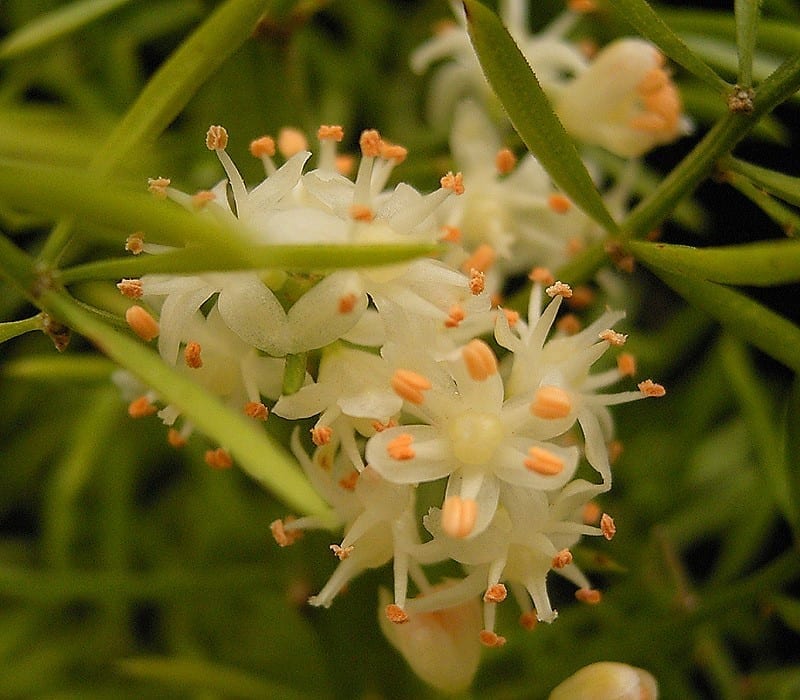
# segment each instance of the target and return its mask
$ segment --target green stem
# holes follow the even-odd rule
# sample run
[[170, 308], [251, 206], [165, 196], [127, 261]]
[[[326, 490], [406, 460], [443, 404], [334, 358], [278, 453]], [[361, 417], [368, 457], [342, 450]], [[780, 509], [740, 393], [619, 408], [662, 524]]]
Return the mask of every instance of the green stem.
[[0, 323], [0, 343], [2, 343], [29, 332], [34, 331], [42, 331], [43, 327], [42, 322], [42, 314], [40, 313], [28, 318], [22, 320]]
[[748, 89], [752, 87], [753, 75], [752, 70], [761, 5], [761, 0], [735, 0], [736, 41], [739, 60], [738, 87]]
[[291, 354], [286, 356], [285, 361], [282, 390], [282, 394], [287, 396], [296, 393], [304, 385], [307, 364], [308, 354], [304, 352], [297, 354]]

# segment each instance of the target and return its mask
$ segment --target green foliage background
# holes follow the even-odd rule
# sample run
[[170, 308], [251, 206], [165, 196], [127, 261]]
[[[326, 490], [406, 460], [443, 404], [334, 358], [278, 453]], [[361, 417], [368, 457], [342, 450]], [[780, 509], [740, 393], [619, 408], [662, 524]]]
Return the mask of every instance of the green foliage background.
[[[449, 12], [446, 2], [366, 0], [79, 0], [4, 0], [0, 7], [0, 272], [0, 627], [0, 697], [97, 698], [433, 697], [378, 632], [376, 587], [391, 580], [387, 568], [364, 575], [326, 612], [303, 604], [335, 568], [327, 534], [309, 536], [289, 550], [276, 548], [268, 524], [289, 510], [320, 509], [277, 448], [288, 428], [273, 416], [269, 436], [253, 435], [168, 375], [124, 333], [123, 302], [112, 284], [123, 274], [79, 264], [122, 258], [125, 235], [165, 215], [143, 192], [146, 177], [167, 176], [188, 192], [219, 180], [219, 165], [202, 144], [208, 124], [224, 124], [231, 135], [229, 152], [252, 184], [261, 166], [246, 153], [249, 140], [289, 124], [314, 133], [319, 123], [342, 123], [349, 137], [373, 126], [412, 152], [396, 175], [423, 189], [433, 187], [448, 164], [446, 128], [424, 120], [426, 78], [411, 74], [407, 56]], [[615, 487], [602, 503], [620, 529], [612, 543], [586, 543], [579, 557], [606, 593], [600, 607], [579, 606], [568, 589], [552, 588], [560, 619], [529, 633], [517, 628], [510, 605], [499, 614], [507, 646], [486, 652], [473, 697], [538, 698], [587, 662], [610, 659], [642, 666], [658, 677], [664, 698], [800, 698], [800, 582], [798, 475], [800, 452], [800, 331], [797, 136], [788, 126], [796, 118], [800, 63], [800, 7], [792, 0], [764, 0], [761, 22], [752, 2], [735, 2], [737, 15], [686, 3], [656, 8], [658, 23], [645, 2], [602, 3], [599, 19], [580, 30], [601, 40], [639, 31], [660, 44], [671, 59], [697, 134], [652, 155], [640, 206], [610, 235], [637, 263], [624, 301], [642, 376], [654, 376], [668, 387], [668, 397], [615, 410], [625, 450], [615, 468]], [[237, 436], [239, 470], [210, 471], [201, 458], [210, 443], [197, 434], [181, 453], [166, 447], [163, 426], [155, 418], [132, 422], [109, 376], [117, 362], [140, 370], [206, 415], [209, 428]], [[752, 115], [727, 113], [724, 91], [754, 78], [757, 108]], [[598, 247], [562, 271], [561, 279], [582, 283], [608, 258]], [[77, 331], [63, 354], [41, 330], [41, 309]], [[176, 215], [162, 224], [169, 235], [207, 245], [213, 234]], [[559, 1], [533, 3], [533, 28], [559, 12]], [[228, 264], [260, 266], [232, 241]], [[705, 248], [663, 247], [640, 240], [658, 225], [664, 242]], [[491, 78], [492, 61], [508, 58], [507, 46], [491, 41], [497, 55], [481, 54]], [[537, 114], [503, 97], [502, 77], [494, 84], [510, 113]], [[525, 142], [537, 149], [531, 125], [516, 123]], [[492, 38], [493, 27], [476, 16], [474, 31]], [[309, 267], [332, 262], [323, 250]]]

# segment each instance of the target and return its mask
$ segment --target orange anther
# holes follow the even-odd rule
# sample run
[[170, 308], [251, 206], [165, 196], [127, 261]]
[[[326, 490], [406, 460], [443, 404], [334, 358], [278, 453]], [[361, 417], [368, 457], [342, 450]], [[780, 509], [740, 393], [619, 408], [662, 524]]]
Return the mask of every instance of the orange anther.
[[519, 623], [524, 629], [528, 631], [532, 631], [536, 627], [538, 623], [538, 619], [536, 615], [535, 611], [527, 611], [521, 615], [519, 619]]
[[208, 190], [202, 190], [193, 195], [191, 201], [194, 208], [198, 210], [206, 206], [207, 204], [216, 199], [216, 195], [212, 192]]
[[440, 240], [453, 243], [460, 243], [462, 235], [460, 229], [457, 227], [449, 225], [444, 225], [446, 226], [442, 226], [443, 235], [441, 236]]
[[510, 173], [516, 165], [517, 159], [513, 151], [507, 148], [503, 148], [496, 154], [495, 161], [495, 166], [498, 172], [504, 175]]
[[501, 583], [497, 583], [490, 586], [485, 592], [483, 598], [484, 602], [499, 603], [504, 601], [507, 596], [507, 590], [505, 585]]
[[533, 401], [530, 406], [531, 413], [536, 416], [543, 419], [556, 419], [568, 417], [572, 409], [572, 402], [568, 393], [562, 388], [555, 386], [542, 386], [536, 391]]
[[556, 296], [560, 296], [567, 299], [571, 298], [573, 294], [571, 287], [567, 284], [557, 280], [555, 283], [545, 289], [545, 293], [552, 298]]
[[229, 453], [221, 447], [216, 449], [206, 451], [204, 457], [204, 461], [211, 467], [215, 469], [227, 469], [233, 466], [233, 461]]
[[206, 136], [206, 145], [209, 150], [221, 150], [226, 148], [228, 141], [228, 135], [226, 130], [224, 127], [217, 125], [213, 125], [209, 127]]
[[187, 442], [186, 438], [177, 430], [173, 428], [170, 428], [167, 434], [167, 441], [170, 446], [176, 449], [179, 449], [185, 446]]
[[382, 140], [380, 134], [377, 130], [371, 129], [369, 130], [364, 130], [360, 136], [359, 143], [362, 154], [365, 157], [379, 157], [381, 150]]
[[623, 346], [627, 340], [627, 335], [619, 333], [611, 329], [606, 329], [599, 334], [599, 338], [607, 342], [612, 346], [619, 347]]
[[249, 417], [261, 421], [266, 421], [269, 415], [269, 410], [267, 406], [260, 402], [251, 402], [246, 403], [244, 407], [244, 413]]
[[143, 294], [143, 286], [140, 279], [122, 279], [116, 286], [123, 295], [129, 298], [136, 299], [141, 298]]
[[639, 389], [646, 397], [661, 397], [665, 395], [666, 391], [663, 386], [654, 382], [650, 379], [648, 379], [638, 384]]
[[389, 456], [393, 459], [399, 461], [405, 461], [415, 458], [415, 452], [412, 447], [413, 437], [410, 433], [402, 433], [387, 443], [386, 449]]
[[358, 298], [356, 294], [351, 292], [340, 297], [337, 309], [339, 314], [346, 314], [352, 312], [356, 305]]
[[300, 130], [289, 127], [283, 127], [278, 134], [277, 146], [279, 151], [284, 158], [289, 158], [297, 153], [308, 149], [308, 142], [305, 135]]
[[467, 272], [474, 269], [485, 273], [494, 263], [496, 259], [496, 252], [489, 244], [481, 244], [472, 254], [467, 260], [462, 263], [461, 270]]
[[509, 327], [514, 328], [518, 324], [520, 317], [519, 313], [511, 309], [502, 309], [508, 323]]
[[551, 285], [556, 281], [552, 273], [548, 268], [542, 267], [534, 267], [527, 276], [532, 282], [544, 285]]
[[487, 630], [482, 630], [479, 635], [480, 641], [485, 647], [494, 648], [502, 647], [506, 642], [506, 638], [498, 635], [495, 632]]
[[142, 232], [137, 232], [127, 236], [125, 244], [125, 250], [136, 255], [140, 254], [143, 250], [144, 246], [144, 240]]
[[589, 306], [594, 301], [595, 293], [589, 286], [581, 285], [572, 290], [572, 294], [569, 298], [568, 296], [570, 308], [577, 309], [583, 309]]
[[576, 315], [570, 313], [565, 315], [557, 321], [556, 326], [559, 331], [567, 335], [573, 335], [581, 331], [582, 326], [580, 321]]
[[387, 160], [393, 160], [397, 166], [404, 161], [408, 154], [408, 150], [403, 146], [382, 142], [380, 152], [381, 157]]
[[125, 314], [126, 321], [133, 331], [142, 339], [148, 342], [159, 335], [159, 324], [142, 306], [134, 305], [129, 308]]
[[547, 203], [548, 207], [554, 212], [560, 214], [566, 214], [572, 207], [572, 202], [564, 195], [560, 193], [553, 193], [548, 196]]
[[469, 271], [470, 278], [469, 283], [470, 292], [476, 296], [482, 293], [485, 288], [485, 273], [475, 268], [471, 268]]
[[192, 341], [187, 344], [184, 351], [184, 356], [185, 364], [190, 368], [197, 369], [202, 367], [203, 363], [201, 355], [201, 347], [199, 343]]
[[556, 553], [553, 558], [552, 563], [552, 568], [557, 569], [563, 568], [571, 564], [573, 560], [573, 556], [569, 549], [565, 548]]
[[336, 544], [332, 544], [330, 547], [336, 557], [341, 561], [345, 560], [351, 555], [354, 550], [354, 546], [350, 545], [346, 547], [342, 547]]
[[424, 396], [422, 392], [428, 390], [432, 387], [431, 383], [426, 377], [411, 370], [405, 369], [397, 369], [394, 373], [390, 381], [392, 389], [402, 398], [414, 404], [419, 405], [424, 402]]
[[604, 512], [601, 518], [600, 523], [600, 527], [603, 535], [607, 540], [611, 540], [616, 532], [616, 527], [613, 518]]
[[442, 528], [447, 535], [454, 538], [463, 538], [468, 536], [472, 531], [476, 522], [477, 518], [478, 509], [476, 500], [470, 499], [463, 499], [459, 496], [451, 496], [444, 501], [441, 516], [441, 522]]
[[369, 223], [374, 220], [374, 213], [369, 206], [360, 204], [355, 204], [350, 207], [349, 212], [351, 218], [357, 221]]
[[128, 408], [128, 413], [131, 418], [140, 418], [152, 415], [158, 411], [156, 406], [152, 404], [151, 400], [146, 395], [137, 398], [129, 403]]
[[575, 592], [575, 598], [581, 602], [583, 602], [592, 605], [598, 604], [602, 599], [602, 595], [599, 590], [591, 589], [580, 589]]
[[311, 429], [310, 431], [313, 444], [318, 447], [329, 444], [332, 438], [333, 434], [332, 428], [328, 426], [318, 426]]
[[596, 0], [568, 0], [567, 5], [569, 10], [576, 13], [584, 14], [593, 12], [597, 10], [597, 5]]
[[585, 524], [590, 525], [597, 523], [601, 516], [602, 510], [594, 501], [589, 501], [584, 506], [582, 512], [582, 519]]
[[610, 463], [613, 464], [618, 460], [621, 455], [623, 451], [623, 443], [619, 440], [612, 440], [607, 446], [608, 454]]
[[360, 475], [356, 470], [351, 470], [347, 475], [339, 480], [338, 485], [343, 489], [349, 491], [354, 491], [355, 487]]
[[445, 321], [444, 325], [448, 328], [458, 327], [465, 317], [465, 313], [462, 307], [456, 304], [456, 305], [451, 306], [448, 312], [448, 317]]
[[335, 159], [335, 171], [341, 175], [348, 176], [353, 172], [355, 164], [355, 160], [353, 156], [349, 154], [338, 154]]
[[617, 367], [621, 376], [633, 376], [636, 372], [636, 361], [634, 356], [629, 353], [621, 353], [617, 359]]
[[534, 446], [528, 449], [528, 456], [524, 461], [524, 466], [528, 469], [544, 476], [553, 476], [558, 474], [563, 470], [564, 466], [563, 460], [553, 453], [541, 447]]
[[290, 546], [302, 537], [303, 533], [298, 529], [287, 530], [285, 526], [295, 519], [290, 516], [286, 518], [285, 522], [279, 519], [274, 521], [270, 524], [270, 531], [277, 544], [282, 547]]
[[252, 141], [249, 146], [249, 150], [252, 156], [260, 158], [263, 157], [274, 157], [276, 150], [275, 140], [269, 136], [263, 136]]
[[489, 377], [497, 373], [498, 369], [496, 356], [489, 346], [483, 341], [478, 339], [474, 339], [462, 348], [462, 355], [468, 372], [471, 378], [476, 381], [483, 381]]
[[317, 137], [320, 140], [331, 140], [337, 142], [341, 142], [344, 137], [344, 131], [342, 126], [338, 125], [322, 125], [318, 128]]
[[409, 618], [406, 612], [399, 606], [395, 604], [388, 604], [385, 609], [385, 613], [388, 620], [396, 624], [401, 624], [407, 622]]
[[166, 190], [171, 183], [171, 179], [160, 177], [158, 178], [152, 178], [148, 179], [148, 191], [158, 198], [163, 200], [167, 195]]
[[463, 194], [465, 190], [463, 182], [463, 176], [461, 172], [455, 173], [449, 172], [440, 179], [440, 182], [442, 188], [450, 190], [457, 195]]

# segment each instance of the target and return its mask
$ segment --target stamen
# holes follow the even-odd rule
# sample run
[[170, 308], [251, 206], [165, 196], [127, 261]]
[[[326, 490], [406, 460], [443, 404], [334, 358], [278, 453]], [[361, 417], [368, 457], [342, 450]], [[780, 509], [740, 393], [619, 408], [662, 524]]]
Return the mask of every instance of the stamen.
[[392, 389], [402, 398], [416, 405], [421, 405], [424, 401], [424, 396], [421, 392], [431, 389], [432, 384], [426, 377], [411, 370], [403, 369], [398, 369], [394, 373], [390, 381]]
[[635, 357], [629, 353], [621, 353], [617, 359], [617, 368], [621, 376], [634, 376], [637, 370]]
[[152, 415], [156, 413], [158, 409], [151, 401], [147, 395], [144, 395], [132, 401], [128, 406], [128, 413], [131, 418], [140, 418]]
[[201, 368], [203, 364], [201, 353], [201, 347], [199, 343], [192, 341], [187, 344], [184, 351], [184, 357], [185, 363], [189, 368], [196, 369]]
[[580, 589], [575, 592], [575, 598], [579, 601], [588, 604], [595, 605], [602, 601], [602, 594], [599, 590], [591, 589], [587, 589]]
[[568, 0], [567, 5], [569, 10], [576, 13], [585, 14], [593, 12], [597, 10], [597, 5], [596, 0]]
[[210, 150], [223, 150], [226, 148], [228, 141], [228, 133], [224, 127], [217, 125], [213, 125], [209, 127], [206, 136], [206, 147]]
[[369, 223], [374, 220], [374, 214], [372, 210], [369, 206], [361, 204], [355, 204], [350, 207], [349, 211], [351, 218], [357, 221]]
[[570, 313], [565, 315], [557, 321], [556, 326], [559, 331], [567, 335], [574, 335], [581, 331], [582, 326], [580, 321], [576, 315]]
[[339, 314], [346, 314], [352, 312], [356, 305], [358, 298], [356, 294], [351, 292], [339, 298], [337, 310]]
[[136, 299], [141, 298], [143, 294], [143, 285], [140, 279], [122, 279], [116, 286], [123, 295], [129, 298]]
[[573, 560], [573, 556], [569, 549], [561, 549], [553, 558], [552, 563], [552, 568], [557, 569], [561, 569], [571, 564]]
[[453, 243], [460, 243], [462, 235], [460, 229], [457, 227], [449, 225], [446, 225], [441, 228], [444, 233], [440, 240]]
[[551, 285], [556, 281], [552, 273], [548, 268], [542, 267], [536, 267], [531, 270], [528, 277], [531, 281], [543, 285]]
[[275, 140], [269, 136], [263, 136], [252, 141], [249, 146], [249, 151], [254, 157], [261, 158], [265, 157], [270, 158], [274, 156], [276, 151]]
[[179, 449], [183, 447], [187, 444], [186, 438], [177, 430], [173, 428], [169, 428], [167, 435], [167, 441], [170, 446], [176, 449]]
[[295, 519], [290, 516], [286, 518], [286, 523], [280, 519], [273, 521], [270, 525], [270, 531], [277, 544], [281, 547], [290, 546], [303, 537], [303, 533], [300, 529], [286, 530], [285, 525]]
[[557, 281], [549, 287], [545, 289], [545, 293], [552, 298], [556, 296], [560, 296], [567, 299], [571, 298], [573, 294], [571, 287], [567, 284], [561, 282], [561, 281]]
[[585, 249], [586, 245], [584, 241], [578, 236], [573, 236], [568, 239], [565, 248], [566, 252], [569, 257], [573, 257], [581, 252]]
[[159, 335], [159, 324], [142, 306], [134, 305], [129, 308], [125, 314], [126, 321], [133, 331], [142, 339], [147, 343]]
[[315, 446], [319, 447], [330, 443], [333, 433], [332, 428], [328, 426], [317, 426], [310, 430], [312, 442]]
[[342, 126], [338, 125], [322, 125], [318, 128], [317, 137], [320, 140], [331, 140], [337, 142], [341, 142], [344, 137], [344, 131]]
[[563, 470], [564, 466], [563, 460], [553, 453], [541, 447], [534, 446], [528, 449], [528, 456], [523, 462], [525, 467], [530, 470], [545, 476], [553, 476], [558, 474]]
[[342, 561], [346, 559], [351, 555], [354, 550], [354, 546], [350, 545], [344, 548], [336, 544], [331, 544], [330, 548], [338, 559]]
[[654, 67], [644, 75], [642, 79], [636, 87], [637, 92], [643, 96], [649, 95], [660, 91], [669, 84], [669, 78], [666, 72], [661, 67]]
[[496, 259], [496, 253], [490, 245], [486, 244], [481, 244], [472, 254], [467, 260], [462, 263], [461, 270], [465, 272], [475, 269], [485, 273], [494, 263]]
[[386, 449], [390, 458], [399, 461], [405, 461], [415, 458], [415, 452], [411, 446], [413, 442], [413, 436], [408, 433], [402, 433], [387, 443]]
[[125, 250], [135, 255], [139, 254], [143, 251], [144, 245], [143, 232], [137, 232], [127, 236], [125, 244]]
[[632, 129], [637, 130], [651, 132], [658, 132], [666, 130], [667, 126], [667, 121], [662, 115], [652, 112], [647, 112], [634, 117], [629, 121], [629, 125]]
[[582, 285], [572, 290], [572, 294], [569, 298], [569, 306], [574, 309], [583, 309], [589, 306], [594, 301], [595, 295], [594, 291], [589, 286]]
[[439, 180], [442, 188], [450, 190], [457, 195], [463, 194], [465, 190], [463, 182], [463, 176], [461, 172], [455, 173], [455, 174], [450, 171]]
[[584, 505], [582, 513], [582, 519], [585, 524], [590, 525], [596, 524], [600, 518], [602, 512], [599, 506], [594, 501], [589, 501]]
[[448, 312], [448, 317], [444, 324], [448, 328], [453, 328], [458, 327], [465, 317], [465, 313], [462, 307], [456, 304], [456, 305], [451, 306]]
[[498, 583], [489, 587], [484, 594], [483, 598], [484, 602], [499, 603], [503, 602], [507, 596], [507, 590], [504, 584]]
[[627, 340], [628, 336], [614, 331], [613, 329], [606, 329], [599, 334], [599, 338], [607, 342], [612, 346], [617, 347], [623, 346]]
[[355, 164], [355, 160], [353, 156], [348, 154], [341, 154], [336, 156], [335, 161], [335, 166], [336, 172], [344, 176], [349, 176], [353, 171]]
[[469, 272], [470, 277], [469, 286], [471, 293], [476, 296], [482, 293], [485, 288], [485, 273], [475, 268], [471, 268]]
[[166, 190], [171, 183], [171, 179], [161, 177], [157, 178], [148, 178], [148, 191], [152, 193], [157, 199], [164, 199], [167, 195]]
[[406, 159], [408, 151], [405, 147], [398, 145], [390, 144], [382, 142], [380, 153], [381, 157], [387, 160], [393, 160], [395, 165], [398, 165]]
[[447, 535], [454, 538], [463, 538], [468, 536], [472, 531], [476, 523], [478, 510], [478, 505], [476, 501], [472, 499], [463, 499], [459, 496], [451, 496], [444, 501], [442, 509], [441, 520], [442, 528]]
[[489, 377], [497, 373], [498, 369], [496, 356], [489, 346], [483, 341], [478, 339], [474, 339], [462, 348], [462, 355], [468, 372], [471, 378], [476, 381], [483, 381]]
[[555, 386], [543, 386], [538, 389], [534, 395], [534, 399], [530, 406], [530, 410], [532, 414], [540, 418], [550, 420], [568, 417], [572, 409], [572, 402], [568, 393], [562, 388]]
[[520, 319], [520, 314], [514, 310], [510, 309], [502, 309], [510, 328], [514, 328], [518, 323]]
[[654, 382], [650, 378], [637, 385], [640, 391], [647, 397], [661, 397], [665, 395], [666, 391], [663, 386]]
[[362, 154], [365, 157], [376, 157], [380, 156], [382, 140], [380, 134], [377, 130], [371, 129], [369, 130], [365, 130], [361, 133], [359, 143]]
[[506, 642], [506, 638], [498, 635], [495, 632], [487, 630], [482, 630], [479, 635], [481, 643], [485, 646], [491, 648], [498, 648], [503, 646]]
[[191, 199], [192, 205], [197, 211], [205, 207], [209, 203], [215, 200], [216, 198], [215, 194], [208, 190], [202, 190], [193, 195]]
[[269, 410], [267, 406], [260, 402], [255, 402], [251, 401], [246, 403], [244, 407], [244, 414], [251, 418], [262, 421], [266, 421], [269, 415]]
[[355, 490], [355, 487], [360, 475], [356, 470], [351, 470], [346, 476], [339, 480], [338, 485], [343, 489], [351, 492]]
[[526, 612], [521, 615], [519, 619], [519, 623], [524, 629], [528, 631], [532, 631], [536, 627], [538, 623], [538, 619], [536, 615], [535, 611], [531, 610]]
[[607, 446], [608, 455], [610, 464], [614, 465], [621, 455], [623, 451], [623, 443], [619, 440], [612, 440]]
[[613, 518], [604, 512], [601, 518], [600, 523], [600, 527], [603, 535], [607, 540], [611, 540], [616, 532], [616, 527]]
[[376, 420], [371, 423], [372, 428], [377, 432], [382, 432], [390, 428], [397, 426], [397, 422], [393, 419], [391, 419], [385, 423]]
[[517, 159], [513, 151], [507, 148], [503, 148], [496, 154], [495, 161], [495, 166], [499, 174], [505, 175], [511, 172], [516, 165]]
[[399, 605], [393, 604], [388, 604], [385, 609], [385, 613], [388, 620], [396, 624], [401, 624], [407, 622], [409, 618], [407, 614]]
[[554, 212], [558, 214], [566, 214], [572, 207], [572, 202], [564, 195], [560, 193], [553, 193], [548, 196], [547, 203], [548, 207]]
[[227, 469], [233, 466], [233, 461], [229, 453], [222, 447], [216, 449], [206, 451], [204, 457], [204, 461], [211, 467], [215, 469]]
[[283, 127], [278, 134], [277, 146], [279, 151], [283, 157], [287, 159], [300, 152], [308, 149], [308, 142], [305, 136], [300, 130], [289, 127]]

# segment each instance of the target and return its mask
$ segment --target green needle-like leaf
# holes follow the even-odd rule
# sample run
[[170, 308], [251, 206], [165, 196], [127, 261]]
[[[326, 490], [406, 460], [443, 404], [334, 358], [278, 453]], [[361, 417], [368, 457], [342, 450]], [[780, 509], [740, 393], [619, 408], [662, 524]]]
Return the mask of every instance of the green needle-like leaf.
[[724, 172], [730, 170], [745, 176], [763, 189], [792, 204], [800, 207], [800, 177], [795, 177], [763, 167], [754, 165], [735, 158], [727, 158], [721, 161], [719, 168]]
[[0, 344], [23, 334], [33, 331], [41, 331], [43, 328], [42, 318], [40, 314], [34, 316], [23, 320], [4, 322], [0, 323]]
[[762, 0], [735, 0], [736, 39], [739, 61], [738, 85], [743, 88], [751, 88], [753, 75], [752, 67]]
[[547, 171], [555, 183], [589, 216], [610, 231], [615, 231], [618, 225], [614, 222], [570, 138], [555, 114], [534, 73], [524, 56], [497, 16], [477, 0], [465, 0], [464, 4], [470, 36], [486, 77], [500, 100], [515, 128], [526, 145]]
[[81, 0], [62, 7], [46, 14], [19, 29], [4, 39], [0, 44], [0, 60], [14, 58], [29, 51], [34, 50], [74, 31], [130, 2], [130, 0]]
[[800, 241], [782, 240], [732, 246], [705, 248], [634, 241], [627, 245], [635, 257], [647, 265], [675, 275], [690, 275], [703, 279], [725, 284], [756, 286], [772, 286], [800, 282]]
[[781, 316], [743, 294], [726, 286], [683, 274], [677, 274], [642, 258], [643, 263], [669, 286], [695, 307], [714, 317], [732, 334], [753, 345], [793, 370], [800, 373], [800, 355], [797, 351], [800, 346], [800, 328]]
[[629, 23], [644, 37], [656, 44], [667, 56], [713, 88], [723, 94], [729, 91], [731, 86], [724, 80], [687, 46], [668, 26], [645, 0], [614, 0], [612, 5], [620, 16]]

